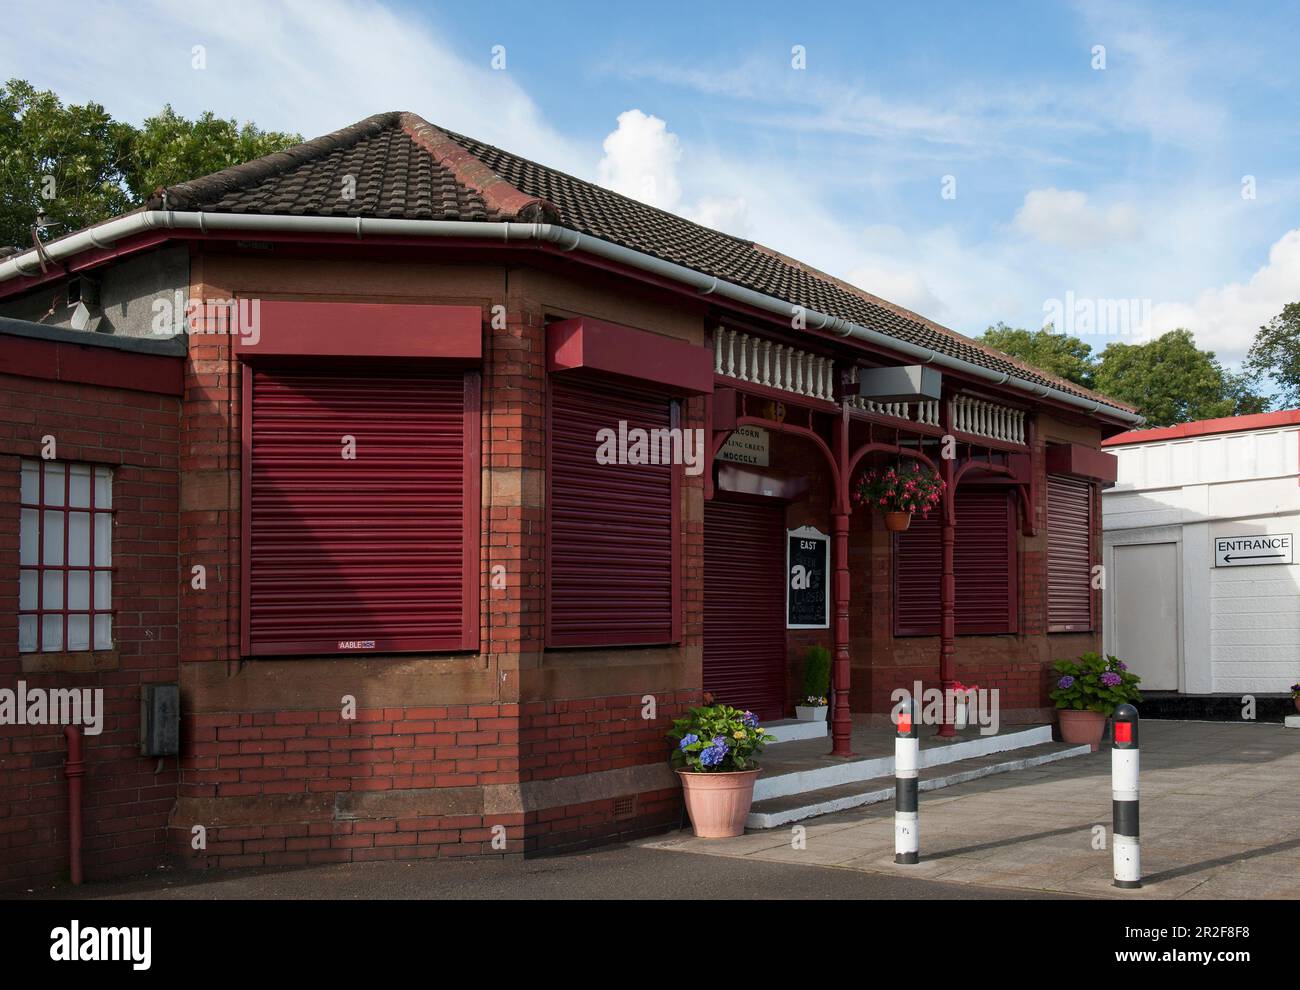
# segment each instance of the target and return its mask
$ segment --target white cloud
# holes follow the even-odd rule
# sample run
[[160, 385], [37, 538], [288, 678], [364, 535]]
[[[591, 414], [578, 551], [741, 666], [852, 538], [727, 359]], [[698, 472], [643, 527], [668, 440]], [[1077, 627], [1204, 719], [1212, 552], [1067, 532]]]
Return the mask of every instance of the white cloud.
[[676, 172], [682, 157], [681, 144], [676, 134], [669, 131], [664, 120], [635, 108], [619, 114], [616, 129], [603, 140], [604, 155], [597, 168], [598, 183], [610, 189], [662, 209], [671, 211], [677, 208], [681, 197], [681, 186]]
[[1133, 240], [1141, 234], [1137, 211], [1127, 204], [1117, 203], [1103, 209], [1090, 205], [1087, 194], [1074, 190], [1061, 190], [1051, 187], [1028, 191], [1012, 223], [1021, 232], [1042, 242], [1075, 249], [1110, 247]]
[[[552, 128], [510, 70], [492, 70], [490, 50], [467, 52], [422, 19], [398, 8], [359, 0], [288, 0], [279, 6], [202, 0], [154, 0], [142, 4], [76, 3], [54, 17], [37, 5], [7, 4], [0, 53], [6, 79], [13, 75], [54, 90], [67, 102], [98, 101], [116, 118], [138, 122], [170, 102], [177, 111], [191, 117], [208, 110], [267, 128], [318, 136], [385, 110], [410, 110], [432, 122], [579, 174], [590, 165], [590, 155]], [[206, 69], [191, 68], [192, 48], [200, 44], [205, 48]]]
[[1259, 327], [1278, 314], [1286, 304], [1300, 300], [1300, 228], [1289, 231], [1273, 244], [1269, 251], [1268, 261], [1245, 282], [1232, 282], [1200, 292], [1191, 302], [1158, 304], [1152, 311], [1152, 324], [1157, 333], [1181, 327], [1193, 330], [1199, 347], [1214, 350], [1222, 359], [1237, 360], [1248, 349]]
[[[751, 226], [748, 199], [725, 190], [716, 194], [702, 192], [692, 201], [684, 201], [681, 167], [686, 164], [695, 177], [702, 177], [698, 169], [699, 161], [686, 163], [681, 141], [663, 119], [634, 108], [619, 114], [616, 128], [603, 140], [604, 155], [596, 169], [598, 184], [661, 209], [679, 214], [705, 226], [743, 237]], [[728, 178], [737, 173], [732, 162], [722, 174]]]

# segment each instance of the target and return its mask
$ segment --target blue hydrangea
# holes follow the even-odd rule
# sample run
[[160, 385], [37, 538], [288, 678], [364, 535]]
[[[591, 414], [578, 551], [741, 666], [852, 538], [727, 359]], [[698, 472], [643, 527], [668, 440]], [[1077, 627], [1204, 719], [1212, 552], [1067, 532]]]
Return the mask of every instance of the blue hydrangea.
[[1064, 675], [1058, 682], [1058, 688], [1064, 690], [1068, 689], [1073, 686], [1075, 679], [1072, 675]]
[[682, 751], [686, 750], [688, 746], [699, 741], [699, 737], [695, 734], [691, 733], [683, 737], [680, 742], [679, 747]]
[[700, 759], [703, 766], [708, 767], [712, 767], [718, 765], [725, 757], [727, 751], [725, 747], [721, 747], [714, 745], [703, 750], [700, 755]]
[[742, 722], [745, 727], [752, 730], [758, 726], [759, 720], [757, 716], [750, 711], [744, 711], [742, 718]]

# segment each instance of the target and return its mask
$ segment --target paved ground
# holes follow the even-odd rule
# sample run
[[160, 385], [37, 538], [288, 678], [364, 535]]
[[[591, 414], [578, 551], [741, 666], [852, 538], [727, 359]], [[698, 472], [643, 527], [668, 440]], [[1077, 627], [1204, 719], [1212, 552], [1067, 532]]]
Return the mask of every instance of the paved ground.
[[[1098, 753], [958, 785], [921, 796], [921, 863], [910, 867], [893, 864], [893, 803], [807, 820], [804, 848], [795, 848], [790, 827], [755, 832], [734, 839], [700, 840], [685, 832], [644, 841], [645, 848], [731, 857], [749, 863], [774, 862], [831, 866], [846, 872], [938, 880], [951, 885], [969, 884], [1013, 890], [1128, 898], [1300, 898], [1300, 731], [1278, 725], [1147, 721], [1141, 727], [1141, 836], [1144, 889], [1124, 892], [1112, 887], [1110, 755], [1106, 746]], [[1094, 849], [1097, 825], [1105, 826], [1106, 849]]]
[[808, 863], [792, 864], [665, 852], [633, 846], [609, 846], [591, 852], [515, 862], [454, 860], [333, 865], [285, 871], [258, 871], [212, 876], [164, 873], [130, 881], [35, 891], [25, 897], [154, 900], [299, 899], [434, 899], [438, 900], [591, 899], [698, 900], [703, 889], [743, 899], [847, 900], [922, 899], [1038, 898], [1052, 896], [1029, 891], [1010, 892], [971, 885], [959, 887], [920, 878], [898, 878], [830, 869]]
[[1111, 810], [1108, 751], [962, 784], [921, 795], [922, 863], [907, 868], [893, 864], [892, 803], [807, 820], [805, 849], [792, 848], [792, 830], [781, 828], [724, 840], [699, 840], [685, 832], [582, 853], [523, 861], [428, 861], [327, 866], [302, 869], [201, 875], [164, 871], [126, 882], [36, 890], [18, 897], [41, 898], [216, 900], [237, 898], [384, 899], [698, 899], [700, 889], [726, 891], [747, 899], [950, 899], [1070, 897], [1179, 898], [1300, 898], [1300, 731], [1276, 725], [1151, 722], [1142, 723], [1142, 846], [1145, 888], [1123, 892], [1111, 887], [1111, 851], [1094, 849], [1094, 826], [1103, 825], [1108, 840]]

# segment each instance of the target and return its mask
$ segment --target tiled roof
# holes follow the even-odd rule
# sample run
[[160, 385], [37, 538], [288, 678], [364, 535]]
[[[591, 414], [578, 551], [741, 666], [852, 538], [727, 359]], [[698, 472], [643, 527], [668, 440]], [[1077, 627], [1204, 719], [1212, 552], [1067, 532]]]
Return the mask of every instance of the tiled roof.
[[[440, 130], [412, 113], [391, 112], [376, 115], [351, 126], [293, 148], [189, 182], [156, 191], [149, 207], [234, 213], [503, 222], [515, 220], [551, 222], [819, 312], [826, 313], [985, 368], [1123, 408], [1132, 408], [1056, 377], [760, 245], [712, 229], [462, 135]], [[350, 177], [356, 187], [351, 199], [343, 194]]]

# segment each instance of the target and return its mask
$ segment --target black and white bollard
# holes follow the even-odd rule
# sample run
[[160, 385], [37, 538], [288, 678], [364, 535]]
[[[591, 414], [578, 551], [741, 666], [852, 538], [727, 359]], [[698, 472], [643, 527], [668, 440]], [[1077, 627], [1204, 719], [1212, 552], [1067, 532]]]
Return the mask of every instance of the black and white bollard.
[[919, 862], [918, 775], [919, 743], [915, 715], [915, 701], [909, 700], [898, 716], [895, 752], [896, 799], [895, 822], [895, 862], [899, 864], [915, 864]]
[[1114, 874], [1114, 886], [1122, 888], [1141, 888], [1139, 829], [1139, 716], [1135, 706], [1124, 704], [1117, 707], [1113, 716], [1112, 778], [1113, 802], [1113, 832], [1112, 839]]

